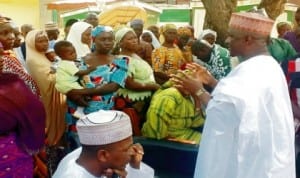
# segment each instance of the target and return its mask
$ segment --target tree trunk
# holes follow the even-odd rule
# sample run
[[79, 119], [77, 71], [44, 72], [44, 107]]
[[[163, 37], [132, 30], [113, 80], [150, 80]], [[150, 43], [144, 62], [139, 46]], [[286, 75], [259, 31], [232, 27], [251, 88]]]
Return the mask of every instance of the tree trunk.
[[284, 10], [284, 6], [286, 2], [287, 4], [287, 0], [262, 0], [258, 7], [259, 8], [265, 8], [267, 15], [268, 13], [269, 18], [273, 19], [274, 21]]
[[237, 5], [237, 0], [202, 0], [203, 5], [206, 10], [206, 13], [204, 25], [204, 29], [208, 29], [208, 28], [216, 31], [218, 35], [217, 42], [218, 43], [224, 46], [225, 44], [225, 40], [227, 36], [227, 33], [229, 21], [232, 13], [236, 7]]

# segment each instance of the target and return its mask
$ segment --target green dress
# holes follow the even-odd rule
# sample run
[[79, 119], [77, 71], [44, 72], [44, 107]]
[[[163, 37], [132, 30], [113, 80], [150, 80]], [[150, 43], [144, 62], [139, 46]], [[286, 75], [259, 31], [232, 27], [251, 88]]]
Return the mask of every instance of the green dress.
[[143, 126], [142, 131], [143, 136], [157, 139], [161, 139], [169, 137], [181, 140], [185, 140], [194, 141], [199, 144], [201, 138], [201, 134], [198, 128], [204, 124], [204, 120], [201, 114], [199, 114], [195, 111], [195, 107], [190, 97], [183, 97], [179, 91], [176, 88], [172, 87], [171, 88], [163, 89], [158, 90], [153, 96], [146, 117], [146, 121]]
[[[122, 58], [122, 57], [129, 58], [129, 61], [127, 75], [131, 77], [137, 82], [144, 84], [149, 83], [155, 83], [155, 81], [153, 71], [150, 65], [138, 56], [136, 55], [132, 56], [120, 55], [118, 56]], [[127, 89], [128, 88], [120, 88], [117, 92], [119, 96], [126, 98], [127, 96], [130, 100], [135, 101], [140, 101], [145, 99], [151, 97], [152, 93], [151, 91], [139, 91], [139, 92]]]

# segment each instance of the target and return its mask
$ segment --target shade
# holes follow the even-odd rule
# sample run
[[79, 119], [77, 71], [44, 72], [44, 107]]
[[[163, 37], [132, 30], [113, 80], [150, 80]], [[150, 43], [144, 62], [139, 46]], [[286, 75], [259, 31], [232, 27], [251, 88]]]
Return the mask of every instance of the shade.
[[126, 24], [132, 20], [135, 19], [142, 19], [145, 23], [147, 19], [147, 14], [145, 10], [141, 7], [135, 6], [119, 6], [111, 9], [104, 10], [99, 16], [99, 24], [104, 25], [108, 25], [114, 27], [122, 24]]
[[70, 10], [74, 10], [86, 8], [93, 6], [97, 6], [97, 2], [96, 4], [95, 0], [84, 0], [80, 1], [68, 0], [60, 0], [62, 1], [58, 1], [52, 2], [47, 4], [47, 9], [52, 10], [65, 11]]
[[294, 4], [299, 6], [300, 4], [300, 0], [289, 0], [286, 2]]

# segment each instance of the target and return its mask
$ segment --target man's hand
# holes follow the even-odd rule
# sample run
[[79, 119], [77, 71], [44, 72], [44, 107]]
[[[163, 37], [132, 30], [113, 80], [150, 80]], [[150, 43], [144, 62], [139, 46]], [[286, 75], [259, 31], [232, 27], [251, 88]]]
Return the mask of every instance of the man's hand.
[[198, 78], [197, 75], [195, 75], [187, 74], [182, 71], [179, 71], [177, 72], [181, 74], [179, 75], [172, 75], [171, 81], [174, 83], [174, 87], [178, 88], [181, 91], [186, 91], [191, 94], [195, 94], [199, 89], [203, 88], [203, 85], [201, 79]]
[[203, 84], [210, 85], [210, 82], [211, 84], [213, 80], [215, 80], [214, 78], [208, 70], [204, 67], [196, 63], [191, 63], [187, 64], [186, 68], [191, 71], [192, 71], [194, 77], [198, 80], [202, 82]]
[[138, 143], [137, 143], [133, 145], [132, 144], [131, 150], [132, 148], [132, 153], [130, 162], [129, 163], [132, 168], [134, 168], [139, 169], [140, 167], [140, 163], [142, 160], [144, 153], [144, 151], [142, 145]]

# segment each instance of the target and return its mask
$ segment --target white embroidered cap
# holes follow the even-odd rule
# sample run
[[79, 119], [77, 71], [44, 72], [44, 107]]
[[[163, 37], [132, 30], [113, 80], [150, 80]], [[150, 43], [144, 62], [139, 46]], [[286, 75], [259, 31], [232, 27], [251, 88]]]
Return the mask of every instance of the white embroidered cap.
[[105, 110], [100, 110], [97, 112], [91, 113], [83, 117], [77, 121], [76, 125], [78, 132], [80, 143], [86, 145], [103, 145], [117, 142], [125, 139], [132, 135], [132, 131], [130, 119], [128, 115], [123, 112], [119, 111], [111, 110], [103, 111]]

